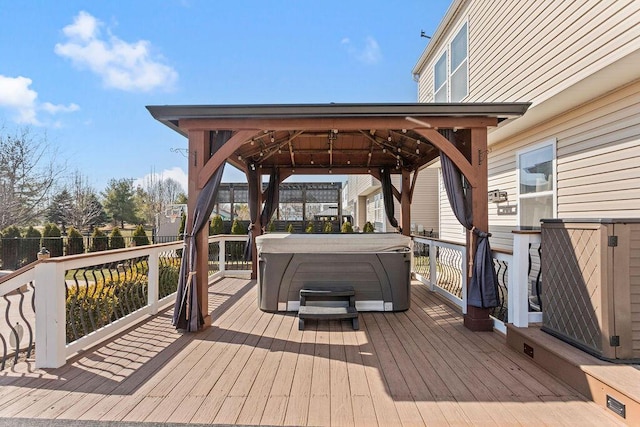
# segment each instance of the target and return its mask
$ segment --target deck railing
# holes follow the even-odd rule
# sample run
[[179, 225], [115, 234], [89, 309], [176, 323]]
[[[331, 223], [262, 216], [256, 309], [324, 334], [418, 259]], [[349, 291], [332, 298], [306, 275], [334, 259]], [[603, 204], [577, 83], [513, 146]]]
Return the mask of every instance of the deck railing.
[[436, 239], [414, 236], [413, 261], [413, 271], [417, 279], [429, 286], [432, 291], [436, 292], [461, 307], [464, 313], [466, 312], [467, 270], [467, 253], [465, 245]]
[[1, 278], [0, 279], [0, 316], [0, 343], [2, 347], [0, 355], [0, 371], [12, 366], [20, 360], [32, 357], [35, 341], [35, 294], [34, 290], [35, 262]]
[[[509, 251], [494, 250], [492, 254], [498, 280], [498, 289], [501, 299], [501, 305], [493, 310], [491, 314], [494, 319], [494, 326], [502, 332], [506, 332], [505, 323], [511, 323], [519, 327], [526, 327], [531, 323], [542, 322], [540, 289], [541, 285], [540, 256], [540, 231], [515, 231], [513, 252]], [[438, 293], [460, 307], [462, 312], [466, 313], [467, 266], [466, 248], [463, 244], [418, 236], [414, 236], [413, 261], [412, 271], [417, 279], [429, 286], [431, 290]]]
[[[0, 330], [0, 344], [3, 350], [0, 368], [5, 368], [21, 359], [32, 357], [35, 348], [36, 367], [61, 367], [69, 356], [82, 349], [90, 347], [111, 334], [141, 320], [174, 302], [183, 248], [182, 241], [124, 249], [46, 259], [15, 272], [0, 280], [0, 295], [3, 303], [0, 307], [0, 315], [4, 314], [4, 322]], [[249, 275], [251, 264], [241, 260], [242, 254], [238, 246], [244, 247], [246, 236], [217, 235], [209, 238], [209, 277], [222, 276], [229, 272]]]

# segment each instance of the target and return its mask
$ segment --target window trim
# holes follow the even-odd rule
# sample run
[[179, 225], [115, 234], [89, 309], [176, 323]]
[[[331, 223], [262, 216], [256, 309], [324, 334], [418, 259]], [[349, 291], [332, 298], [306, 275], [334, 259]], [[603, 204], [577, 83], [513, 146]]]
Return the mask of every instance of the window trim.
[[[516, 151], [516, 167], [515, 171], [516, 175], [516, 184], [517, 216], [517, 226], [521, 226], [521, 216], [522, 212], [521, 203], [521, 199], [531, 198], [535, 197], [552, 195], [552, 212], [553, 218], [557, 218], [558, 214], [557, 193], [557, 184], [558, 180], [557, 175], [557, 137], [553, 137], [528, 146]], [[522, 194], [520, 192], [520, 159], [523, 154], [526, 154], [551, 145], [553, 156], [552, 161], [553, 185], [553, 189], [544, 191]]]

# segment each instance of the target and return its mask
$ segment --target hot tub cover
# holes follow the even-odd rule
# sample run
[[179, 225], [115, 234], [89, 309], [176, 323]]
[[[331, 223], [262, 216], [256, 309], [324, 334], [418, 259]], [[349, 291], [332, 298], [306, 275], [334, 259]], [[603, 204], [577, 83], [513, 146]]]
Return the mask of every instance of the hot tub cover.
[[369, 253], [392, 252], [405, 252], [411, 250], [412, 241], [410, 237], [397, 233], [335, 234], [319, 234], [305, 235], [299, 234], [273, 233], [257, 237], [256, 242], [258, 253]]

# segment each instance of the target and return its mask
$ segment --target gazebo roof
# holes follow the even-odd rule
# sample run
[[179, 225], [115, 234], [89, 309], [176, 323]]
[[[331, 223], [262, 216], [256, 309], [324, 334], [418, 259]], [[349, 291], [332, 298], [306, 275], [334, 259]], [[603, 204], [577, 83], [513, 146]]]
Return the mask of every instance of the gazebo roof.
[[151, 106], [147, 107], [154, 118], [187, 137], [190, 131], [207, 131], [232, 130], [240, 139], [227, 157], [228, 162], [243, 170], [250, 164], [267, 168], [278, 167], [294, 173], [312, 174], [317, 173], [365, 173], [381, 168], [390, 168], [392, 173], [399, 173], [402, 169], [417, 170], [437, 158], [440, 150], [432, 145], [438, 129], [455, 129], [458, 148], [464, 155], [465, 145], [469, 150], [470, 129], [496, 126], [500, 121], [520, 116], [527, 110], [529, 103], [444, 103], [332, 104], [215, 105]]

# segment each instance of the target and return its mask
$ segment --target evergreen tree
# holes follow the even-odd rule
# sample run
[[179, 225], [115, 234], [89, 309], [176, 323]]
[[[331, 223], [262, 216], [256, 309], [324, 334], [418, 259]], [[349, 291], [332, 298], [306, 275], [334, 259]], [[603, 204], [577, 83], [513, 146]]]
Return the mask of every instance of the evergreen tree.
[[135, 223], [139, 223], [135, 213], [135, 205], [133, 183], [132, 179], [112, 179], [103, 193], [104, 199], [103, 207], [114, 221], [114, 225], [120, 225], [120, 228], [124, 228], [124, 222]]
[[67, 255], [71, 255], [80, 254], [84, 253], [85, 251], [84, 239], [81, 233], [72, 226], [69, 230], [67, 237]]
[[332, 233], [333, 231], [333, 225], [331, 222], [327, 221], [324, 224], [323, 229], [324, 233]]
[[310, 234], [314, 232], [314, 226], [313, 222], [310, 221], [307, 225], [305, 231], [305, 232]]
[[61, 227], [64, 234], [68, 225], [72, 225], [70, 222], [72, 214], [73, 204], [72, 196], [67, 189], [64, 189], [54, 196], [47, 210], [46, 216], [46, 220]]
[[375, 229], [374, 230], [374, 226], [371, 222], [367, 221], [364, 226], [363, 228], [363, 232], [366, 233], [373, 233]]
[[149, 245], [151, 243], [150, 242], [146, 233], [143, 226], [142, 225], [138, 225], [134, 231], [132, 235], [135, 246]]
[[286, 232], [289, 233], [294, 233], [294, 227], [292, 223], [290, 223], [287, 225]]
[[120, 249], [125, 247], [125, 241], [118, 227], [114, 227], [111, 232], [110, 234], [109, 243], [109, 248], [112, 249]]
[[61, 231], [55, 224], [46, 224], [43, 231], [42, 235], [41, 246], [45, 248], [49, 251], [51, 257], [58, 257], [63, 255], [63, 243]]
[[347, 221], [343, 223], [341, 227], [341, 232], [344, 233], [353, 233], [353, 228], [350, 222]]
[[91, 238], [91, 243], [89, 251], [91, 252], [106, 251], [109, 247], [109, 239], [103, 231], [96, 227], [93, 232]]
[[26, 263], [30, 263], [37, 260], [37, 255], [39, 251], [40, 247], [40, 241], [42, 236], [40, 232], [32, 226], [28, 226], [30, 227], [25, 231], [24, 238], [21, 248], [22, 253], [22, 257]]
[[231, 234], [238, 235], [240, 235], [247, 234], [247, 230], [245, 226], [237, 219], [235, 219], [232, 224], [231, 230]]
[[210, 231], [209, 233], [211, 236], [221, 234], [223, 233], [223, 221], [221, 215], [217, 215], [212, 218], [210, 227]]
[[3, 269], [11, 270], [15, 270], [21, 267], [21, 262], [20, 249], [22, 237], [19, 228], [15, 226], [9, 226], [0, 233], [3, 241], [2, 248], [2, 257], [1, 255]]

